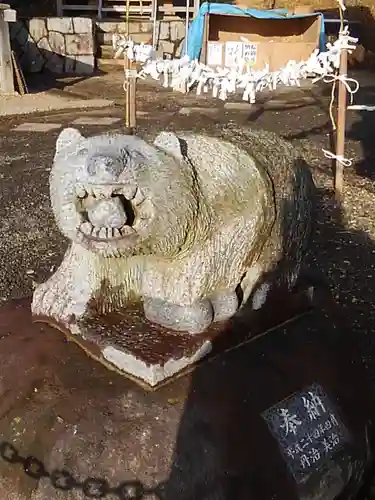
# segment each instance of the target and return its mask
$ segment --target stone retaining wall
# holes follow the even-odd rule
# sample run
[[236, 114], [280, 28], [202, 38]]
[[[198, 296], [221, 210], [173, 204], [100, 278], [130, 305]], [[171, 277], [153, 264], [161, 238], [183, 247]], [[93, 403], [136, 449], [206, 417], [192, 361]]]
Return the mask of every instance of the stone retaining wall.
[[[157, 21], [156, 30], [157, 48], [160, 53], [166, 53], [179, 56], [178, 50], [181, 49], [181, 43], [185, 36], [185, 20], [163, 20]], [[122, 34], [126, 34], [127, 28], [125, 22], [107, 21], [96, 21], [96, 41], [99, 46], [112, 45], [112, 38], [114, 33]], [[130, 35], [132, 40], [137, 43], [152, 43], [153, 23], [149, 20], [143, 21], [131, 21], [129, 28]]]
[[48, 18], [33, 18], [29, 20], [21, 20], [11, 25], [11, 38], [13, 47], [20, 59], [21, 67], [25, 73], [35, 73], [46, 69], [53, 73], [62, 74], [92, 74], [95, 67], [95, 59], [94, 55], [95, 49], [93, 26], [92, 19], [80, 17], [50, 17]]
[[[105, 45], [112, 46], [112, 37], [114, 33], [126, 33], [125, 21], [94, 21], [90, 18], [84, 17], [49, 17], [47, 18], [35, 18], [20, 20], [11, 24], [11, 35], [12, 45], [20, 60], [21, 67], [25, 73], [36, 73], [45, 70], [58, 74], [92, 74], [95, 67], [95, 55], [98, 47]], [[178, 56], [185, 36], [185, 24], [183, 20], [158, 21], [156, 31], [158, 43], [157, 47], [159, 52]], [[150, 43], [152, 38], [153, 25], [151, 21], [131, 21], [130, 26], [131, 38], [136, 42]]]

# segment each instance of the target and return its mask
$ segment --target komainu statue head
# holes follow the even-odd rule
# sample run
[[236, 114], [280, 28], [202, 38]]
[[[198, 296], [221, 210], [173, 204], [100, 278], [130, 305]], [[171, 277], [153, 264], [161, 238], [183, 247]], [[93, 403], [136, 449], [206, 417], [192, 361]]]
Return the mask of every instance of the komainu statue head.
[[[151, 146], [136, 136], [104, 135], [87, 138], [83, 137], [77, 129], [68, 128], [63, 130], [57, 140], [55, 157], [50, 179], [50, 189], [52, 205], [59, 228], [68, 239], [81, 245], [88, 250], [108, 257], [113, 256], [122, 257], [140, 254], [161, 254], [165, 256], [175, 254], [184, 243], [190, 227], [194, 222], [197, 205], [195, 181], [180, 165], [173, 153], [177, 156], [181, 155], [177, 138], [166, 144], [170, 147], [169, 153], [156, 145]], [[175, 208], [179, 204], [184, 204], [184, 212], [180, 214], [177, 224]]]

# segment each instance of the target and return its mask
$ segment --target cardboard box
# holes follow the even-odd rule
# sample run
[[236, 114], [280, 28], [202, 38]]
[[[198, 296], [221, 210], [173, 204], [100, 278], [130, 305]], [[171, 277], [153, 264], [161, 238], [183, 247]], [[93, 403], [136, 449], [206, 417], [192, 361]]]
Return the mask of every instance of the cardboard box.
[[249, 65], [255, 69], [263, 69], [268, 63], [271, 71], [276, 71], [282, 68], [291, 60], [299, 61], [308, 59], [315, 49], [319, 48], [319, 42], [321, 26], [321, 17], [315, 16], [302, 18], [268, 19], [257, 19], [252, 17], [229, 15], [210, 14], [205, 17], [205, 29], [200, 61], [208, 65], [216, 67], [233, 66], [240, 56], [246, 56]]

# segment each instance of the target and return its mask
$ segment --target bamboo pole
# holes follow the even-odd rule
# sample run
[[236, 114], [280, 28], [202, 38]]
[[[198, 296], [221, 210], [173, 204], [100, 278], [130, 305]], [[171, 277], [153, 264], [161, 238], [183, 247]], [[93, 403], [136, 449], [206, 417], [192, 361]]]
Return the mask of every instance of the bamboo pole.
[[335, 188], [335, 196], [337, 201], [341, 202], [343, 194], [343, 174], [344, 166], [342, 160], [345, 156], [345, 133], [346, 117], [347, 95], [347, 90], [343, 80], [347, 75], [347, 59], [348, 53], [346, 49], [342, 49], [340, 56], [340, 62], [339, 75], [343, 78], [338, 81], [338, 106], [337, 123], [336, 146], [336, 155], [335, 180], [334, 184]]

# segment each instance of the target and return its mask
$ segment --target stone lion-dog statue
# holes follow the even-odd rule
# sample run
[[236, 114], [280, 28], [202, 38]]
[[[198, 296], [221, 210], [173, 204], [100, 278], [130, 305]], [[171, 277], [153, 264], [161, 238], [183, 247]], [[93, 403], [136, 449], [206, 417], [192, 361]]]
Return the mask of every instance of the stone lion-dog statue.
[[145, 316], [150, 321], [171, 329], [195, 334], [203, 332], [213, 323], [231, 318], [242, 305], [249, 301], [256, 310], [262, 306], [274, 281], [283, 282], [291, 290], [296, 284], [308, 245], [314, 184], [308, 168], [291, 144], [270, 132], [250, 130], [229, 135], [223, 138], [190, 133], [161, 132], [152, 145], [137, 136], [106, 134], [85, 138], [77, 129], [67, 128], [59, 134], [50, 178], [50, 192], [52, 207], [58, 226], [70, 243], [60, 267], [46, 282], [37, 286], [33, 294], [32, 315], [52, 318], [61, 324], [68, 325], [90, 313], [91, 308], [101, 314], [122, 310], [135, 301], [142, 303]]

